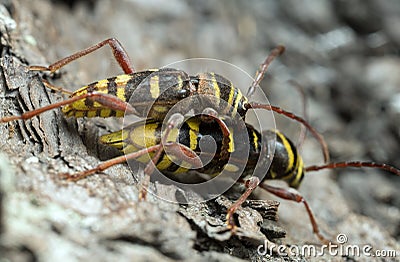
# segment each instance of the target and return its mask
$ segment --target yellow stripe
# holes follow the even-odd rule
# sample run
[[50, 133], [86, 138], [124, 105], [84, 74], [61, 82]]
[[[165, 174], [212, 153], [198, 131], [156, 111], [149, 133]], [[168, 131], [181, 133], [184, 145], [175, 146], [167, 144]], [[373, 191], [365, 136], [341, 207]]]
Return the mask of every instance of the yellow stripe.
[[190, 149], [195, 150], [197, 146], [197, 139], [199, 131], [199, 126], [200, 126], [198, 121], [194, 121], [188, 120], [187, 123], [188, 124], [190, 129], [189, 131], [190, 145]]
[[[121, 150], [125, 148], [127, 146], [125, 142], [124, 142], [128, 136], [129, 132], [125, 130], [122, 130], [108, 134], [102, 135], [99, 140], [100, 140], [101, 143], [117, 148]], [[137, 151], [136, 147], [135, 150]]]
[[115, 82], [117, 86], [116, 95], [118, 98], [124, 101], [126, 101], [130, 99], [125, 97], [125, 87], [128, 81], [132, 79], [132, 77], [131, 75], [123, 74], [125, 75], [120, 75], [116, 77]]
[[228, 101], [228, 105], [226, 106], [228, 106], [227, 110], [229, 110], [229, 107], [233, 106], [233, 99], [235, 91], [235, 87], [234, 89], [232, 82], [230, 82], [230, 91]]
[[289, 143], [287, 139], [278, 131], [274, 132], [280, 137], [285, 148], [288, 156], [288, 166], [285, 172], [286, 173], [292, 169], [294, 164], [294, 152], [293, 152]]
[[228, 152], [232, 153], [232, 151], [233, 153], [235, 148], [234, 145], [233, 131], [234, 130], [230, 128], [229, 131], [230, 131], [229, 138], [230, 139], [229, 144]]
[[[102, 80], [98, 81], [95, 87], [96, 92], [101, 93], [108, 94], [108, 88], [107, 88], [109, 81], [105, 79], [106, 80]], [[93, 107], [98, 108], [103, 108], [105, 107], [101, 104], [95, 101], [93, 104]]]
[[132, 76], [127, 74], [121, 74], [123, 75], [118, 75], [115, 79], [115, 81], [118, 86], [125, 85], [128, 81], [132, 79]]
[[299, 159], [298, 163], [297, 174], [296, 172], [296, 177], [290, 184], [291, 187], [295, 187], [295, 188], [299, 186], [301, 181], [302, 174], [304, 170], [303, 171], [304, 164], [302, 160], [303, 159]]
[[167, 138], [166, 139], [167, 142], [178, 142], [179, 130], [176, 126], [175, 128], [174, 128], [170, 130]]
[[257, 151], [259, 150], [258, 145], [258, 137], [255, 131], [253, 130], [252, 129], [253, 137], [253, 142], [255, 150]]
[[152, 98], [156, 99], [157, 98], [158, 98], [160, 93], [159, 84], [159, 77], [157, 75], [150, 77], [150, 91]]
[[272, 179], [276, 179], [278, 175], [277, 173], [271, 170], [269, 172]]
[[162, 159], [157, 165], [156, 167], [160, 170], [164, 170], [168, 168], [172, 163], [172, 162], [169, 157], [165, 154], [164, 155]]
[[189, 167], [189, 168], [188, 168], [181, 166], [176, 170], [172, 173], [176, 174], [185, 173], [189, 170], [191, 166], [189, 165], [191, 164], [186, 163], [185, 166]]
[[144, 136], [145, 140], [145, 147], [149, 147], [154, 145], [157, 144], [156, 130], [158, 126], [157, 124], [148, 124], [150, 125], [145, 125], [145, 130], [144, 134], [141, 135]]
[[136, 147], [130, 144], [126, 144], [123, 149], [123, 153], [125, 154], [134, 153], [132, 152], [137, 152], [139, 149]]
[[152, 156], [153, 158], [152, 154], [147, 154], [147, 153], [141, 156], [136, 159], [137, 160], [142, 163], [146, 163], [145, 164], [149, 162], [150, 161], [151, 161]]
[[153, 105], [153, 110], [154, 110], [160, 113], [164, 113], [168, 111], [169, 109], [168, 107], [156, 105]]
[[157, 139], [155, 135], [156, 130], [157, 128], [157, 124], [148, 124], [144, 125], [141, 125], [133, 129], [130, 133], [130, 138], [132, 142], [142, 148], [144, 148], [152, 146], [156, 144], [157, 143]]
[[105, 117], [103, 118], [108, 117], [109, 117], [111, 113], [111, 109], [102, 109], [100, 112], [100, 117]]
[[96, 115], [97, 111], [95, 110], [88, 110], [90, 111], [86, 111], [86, 116], [90, 118], [92, 117], [96, 117]]
[[195, 148], [196, 150], [197, 144], [197, 133], [195, 132], [191, 129], [189, 132], [190, 140], [190, 149], [194, 150]]
[[183, 86], [183, 81], [181, 75], [176, 76], [178, 77], [178, 87], [180, 90]]
[[[106, 89], [107, 91], [107, 86], [109, 81], [106, 79], [105, 79], [97, 81], [94, 85], [94, 89], [97, 91], [103, 91], [103, 89]], [[82, 95], [87, 93], [88, 85], [86, 85], [75, 91], [71, 96], [72, 97]]]
[[[85, 116], [90, 117], [95, 117], [96, 113], [91, 110], [86, 106], [85, 102], [86, 98], [73, 103], [62, 108], [63, 113], [69, 116], [81, 117]], [[133, 78], [131, 75], [124, 74], [116, 77], [115, 82], [117, 86], [117, 91], [116, 96], [124, 101], [126, 100], [125, 95], [125, 89], [124, 87], [129, 80]], [[93, 87], [97, 92], [108, 94], [108, 86], [109, 80], [104, 79], [96, 82]], [[85, 86], [72, 93], [74, 94], [70, 97], [74, 97], [86, 94], [89, 86]], [[101, 117], [108, 117], [111, 112], [108, 108], [106, 111], [101, 111], [100, 114]], [[98, 108], [103, 108], [104, 106], [97, 102], [93, 102], [93, 107]], [[124, 115], [124, 112], [117, 112], [117, 117], [120, 117]], [[83, 112], [79, 113], [76, 111], [89, 111], [87, 112]]]
[[72, 97], [82, 95], [87, 93], [87, 90], [88, 86], [84, 86], [74, 92], [70, 97]]
[[79, 100], [71, 104], [67, 105], [62, 109], [63, 113], [66, 113], [70, 111], [78, 111], [87, 110], [87, 106], [85, 104], [84, 100]]
[[126, 143], [125, 143], [121, 141], [122, 142], [115, 143], [114, 142], [111, 146], [119, 150], [123, 150], [126, 145]]
[[109, 82], [107, 79], [102, 79], [104, 80], [99, 80], [95, 85], [95, 87], [96, 91], [100, 91], [98, 92], [104, 91], [101, 89], [105, 89], [106, 92], [103, 93], [108, 93], [107, 87]]
[[[71, 104], [67, 105], [62, 108], [62, 112], [68, 116], [83, 117], [83, 115], [81, 116], [77, 116], [77, 114], [75, 111], [83, 110], [87, 110], [87, 106], [85, 104], [84, 100], [79, 100]], [[87, 89], [86, 91], [87, 86], [85, 86], [74, 93], [71, 97], [82, 95], [87, 93]]]
[[218, 85], [218, 82], [216, 81], [215, 74], [213, 73], [211, 73], [213, 86], [214, 90], [214, 93], [215, 97], [219, 99], [220, 97], [220, 89]]
[[[178, 172], [185, 172], [182, 170], [186, 169], [187, 172], [187, 170], [192, 168], [192, 164], [188, 163], [190, 162], [182, 161], [179, 166], [181, 167], [179, 168], [174, 172], [180, 173]], [[182, 171], [177, 171], [180, 170]]]
[[125, 113], [124, 111], [116, 111], [116, 117], [123, 117]]
[[238, 88], [237, 91], [237, 95], [236, 99], [234, 103], [234, 109], [232, 113], [233, 118], [236, 115], [238, 107], [239, 102], [242, 98], [243, 96], [240, 90]]
[[[157, 164], [157, 168], [160, 170], [164, 170], [168, 168], [173, 162], [171, 159], [175, 158], [173, 157], [175, 156], [171, 155], [164, 154], [163, 159]], [[167, 138], [166, 139], [167, 142], [174, 142], [178, 141], [179, 131], [179, 129], [178, 128], [174, 128], [170, 130]]]
[[85, 116], [85, 112], [83, 111], [75, 111], [74, 116], [77, 118], [81, 118]]
[[228, 163], [228, 164], [225, 165], [224, 170], [225, 171], [227, 171], [233, 173], [237, 172], [239, 169], [239, 167], [233, 164]]
[[128, 100], [131, 98], [126, 98], [125, 95], [125, 88], [123, 87], [117, 87], [116, 96], [120, 99], [124, 101]]

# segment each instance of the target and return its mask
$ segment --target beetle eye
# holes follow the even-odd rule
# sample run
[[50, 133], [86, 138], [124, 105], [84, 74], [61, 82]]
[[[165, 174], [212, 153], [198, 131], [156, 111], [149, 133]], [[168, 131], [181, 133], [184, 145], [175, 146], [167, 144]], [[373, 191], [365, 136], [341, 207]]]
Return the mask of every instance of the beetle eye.
[[190, 80], [191, 84], [197, 87], [198, 87], [199, 83], [200, 80], [199, 80], [198, 76], [190, 76]]
[[183, 89], [182, 89], [177, 92], [177, 96], [180, 98], [186, 98], [189, 94], [189, 90]]

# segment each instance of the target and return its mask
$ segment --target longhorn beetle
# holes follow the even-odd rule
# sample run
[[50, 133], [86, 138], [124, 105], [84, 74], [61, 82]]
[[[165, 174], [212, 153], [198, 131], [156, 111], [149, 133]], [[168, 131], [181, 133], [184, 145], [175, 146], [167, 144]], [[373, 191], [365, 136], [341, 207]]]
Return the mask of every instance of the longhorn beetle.
[[[325, 162], [329, 161], [328, 149], [322, 136], [302, 118], [279, 107], [251, 102], [227, 79], [214, 73], [202, 73], [191, 77], [181, 70], [166, 68], [135, 72], [127, 54], [116, 39], [111, 38], [56, 62], [47, 67], [37, 66], [29, 66], [31, 70], [54, 72], [69, 63], [108, 44], [111, 48], [115, 57], [125, 74], [104, 80], [98, 81], [83, 87], [73, 93], [44, 81], [45, 85], [52, 89], [70, 94], [69, 99], [27, 112], [19, 116], [0, 117], [0, 122], [7, 122], [20, 119], [25, 120], [47, 111], [60, 107], [66, 116], [83, 117], [121, 117], [127, 114], [135, 114], [142, 117], [147, 117], [146, 121], [133, 124], [120, 131], [102, 137], [100, 141], [121, 150], [126, 154], [104, 162], [92, 169], [73, 174], [63, 174], [68, 180], [78, 180], [90, 175], [131, 159], [140, 158], [148, 154], [149, 158], [141, 158], [148, 162], [144, 172], [147, 176], [142, 182], [139, 198], [144, 199], [146, 195], [146, 187], [155, 166], [168, 175], [194, 169], [206, 174], [214, 175], [224, 168], [231, 152], [230, 148], [240, 148], [239, 143], [235, 136], [238, 131], [230, 128], [225, 124], [238, 117], [245, 120], [246, 112], [250, 109], [260, 108], [273, 111], [300, 122], [309, 129], [322, 146]], [[260, 153], [267, 150], [260, 142], [273, 143], [277, 153], [273, 159], [271, 167], [264, 179], [283, 179], [292, 187], [298, 187], [306, 171], [314, 171], [326, 168], [347, 167], [371, 167], [384, 169], [400, 176], [400, 170], [385, 164], [358, 161], [352, 162], [327, 163], [320, 166], [312, 166], [304, 168], [302, 159], [291, 141], [278, 131], [266, 131], [262, 135], [247, 123], [246, 128], [250, 143], [250, 154], [258, 161], [262, 161]], [[257, 161], [248, 161], [240, 180], [245, 184], [247, 189], [242, 195], [227, 211], [227, 226], [234, 231], [236, 227], [232, 216], [235, 212], [258, 185], [268, 191], [282, 198], [303, 203], [308, 213], [314, 232], [322, 242], [327, 241], [320, 232], [309, 205], [300, 194], [263, 184], [257, 177], [246, 177]], [[180, 114], [190, 110], [184, 106], [179, 108], [182, 111], [171, 116], [164, 131], [161, 136], [161, 123], [170, 108], [182, 99], [192, 97], [191, 103], [206, 104], [201, 116], [186, 119]], [[209, 165], [204, 166], [199, 156], [198, 140], [205, 135], [213, 137], [219, 147], [211, 163], [219, 162], [218, 169]], [[250, 98], [261, 81], [271, 61], [285, 50], [283, 46], [277, 46], [263, 63], [247, 93]], [[144, 136], [153, 138], [151, 143], [138, 148], [135, 137], [128, 135], [139, 129], [144, 131]], [[188, 142], [182, 140], [183, 134], [190, 131], [197, 133], [197, 138]], [[170, 158], [183, 159], [187, 162], [184, 166], [176, 165], [172, 168]], [[199, 101], [194, 98], [198, 95], [210, 95], [214, 98], [207, 101]], [[138, 91], [138, 99], [128, 100], [134, 91]], [[221, 100], [228, 101], [229, 107], [222, 105]], [[183, 123], [178, 133], [173, 131]], [[215, 125], [207, 129], [201, 128], [208, 125]], [[174, 139], [170, 140], [170, 134]], [[233, 160], [239, 162], [238, 158]], [[164, 161], [163, 166], [159, 165]]]
[[[329, 155], [326, 143], [321, 135], [306, 121], [302, 118], [277, 106], [249, 102], [247, 98], [252, 96], [265, 74], [272, 60], [284, 52], [285, 48], [281, 45], [275, 48], [261, 65], [252, 84], [248, 90], [247, 97], [226, 78], [215, 73], [201, 73], [195, 76], [190, 76], [182, 70], [168, 68], [160, 69], [151, 69], [139, 72], [135, 72], [128, 55], [118, 40], [114, 38], [110, 38], [88, 48], [75, 53], [52, 64], [47, 67], [41, 66], [30, 66], [29, 70], [40, 71], [48, 71], [53, 73], [67, 64], [104, 46], [109, 45], [116, 60], [125, 74], [95, 82], [81, 88], [74, 92], [54, 86], [45, 80], [45, 85], [51, 89], [69, 94], [71, 98], [38, 109], [26, 112], [19, 116], [2, 117], [0, 122], [6, 122], [20, 119], [25, 120], [49, 110], [61, 107], [63, 112], [66, 116], [83, 117], [121, 117], [128, 113], [151, 119], [162, 120], [173, 106], [179, 101], [185, 98], [194, 98], [180, 108], [180, 113], [185, 113], [192, 109], [196, 109], [198, 104], [202, 110], [193, 113], [202, 113], [203, 109], [209, 107], [216, 110], [219, 115], [234, 117], [238, 115], [244, 120], [248, 110], [257, 108], [269, 110], [284, 115], [301, 123], [309, 129], [314, 137], [318, 140], [322, 147], [325, 162], [329, 162]], [[209, 97], [209, 101], [204, 101], [205, 97]]]
[[[232, 127], [232, 141], [227, 136], [225, 122], [218, 118], [212, 117], [214, 121], [203, 121], [202, 115], [198, 115], [184, 120], [179, 129], [166, 139], [162, 133], [163, 123], [155, 120], [136, 122], [119, 131], [104, 135], [99, 139], [102, 143], [117, 148], [127, 156], [131, 156], [146, 164], [151, 158], [159, 170], [171, 178], [193, 169], [201, 173], [213, 176], [223, 170], [234, 174], [239, 169], [235, 165], [243, 164], [244, 159], [235, 157], [229, 159], [229, 155], [235, 152], [237, 156], [242, 156], [246, 148], [242, 139], [236, 139], [236, 132], [244, 132], [228, 121], [228, 126]], [[368, 167], [379, 168], [393, 173], [400, 176], [400, 170], [389, 165], [370, 162], [357, 161], [330, 163], [325, 165], [304, 167], [303, 161], [292, 141], [278, 130], [266, 130], [261, 133], [248, 123], [245, 132], [250, 143], [249, 155], [246, 160], [245, 167], [238, 181], [243, 183], [248, 187], [242, 195], [227, 211], [227, 221], [228, 227], [234, 230], [236, 226], [233, 217], [234, 213], [257, 186], [281, 198], [304, 204], [312, 225], [313, 231], [322, 242], [328, 242], [320, 232], [318, 225], [311, 209], [307, 202], [298, 192], [272, 186], [262, 183], [266, 180], [277, 179], [286, 181], [290, 187], [298, 189], [306, 172], [343, 167]], [[169, 154], [171, 146], [177, 144], [191, 150], [198, 156], [209, 153], [200, 149], [200, 140], [206, 136], [211, 136], [217, 144], [217, 152], [210, 152], [212, 159], [207, 165], [199, 165], [200, 158], [183, 166], [172, 160], [177, 154]], [[264, 158], [270, 155], [269, 148], [275, 148], [271, 165], [269, 169], [265, 171], [265, 175], [261, 182], [257, 176], [250, 177], [259, 161], [269, 161]], [[71, 175], [66, 175], [67, 179], [77, 180], [102, 170], [116, 163], [112, 159], [95, 168]], [[154, 153], [147, 155], [151, 149], [160, 145], [164, 144], [166, 150], [154, 160]], [[151, 142], [144, 143], [143, 137], [137, 137], [140, 132], [145, 138], [151, 138]], [[168, 126], [169, 132], [178, 127]], [[190, 133], [194, 134], [194, 138], [187, 139]], [[233, 160], [228, 165], [228, 159]], [[228, 148], [235, 148], [230, 152]]]
[[[215, 73], [201, 73], [195, 76], [190, 76], [184, 71], [170, 68], [156, 69], [150, 69], [143, 71], [135, 72], [128, 55], [118, 40], [114, 38], [110, 38], [88, 48], [75, 53], [48, 66], [28, 66], [31, 71], [48, 71], [53, 73], [67, 64], [107, 45], [111, 48], [113, 55], [125, 74], [97, 81], [81, 88], [74, 92], [53, 85], [47, 81], [42, 81], [48, 88], [71, 95], [68, 99], [17, 115], [0, 118], [0, 122], [7, 122], [20, 119], [25, 120], [33, 117], [46, 111], [62, 107], [62, 112], [69, 117], [122, 117], [127, 114], [132, 114], [149, 119], [163, 120], [172, 107], [183, 99], [186, 103], [180, 103], [178, 112], [184, 114], [192, 109], [201, 108], [195, 113], [203, 113], [203, 110], [212, 109], [215, 115], [220, 115], [244, 120], [248, 110], [260, 108], [273, 111], [286, 116], [303, 124], [320, 143], [323, 153], [325, 162], [329, 162], [329, 153], [325, 140], [308, 122], [301, 117], [272, 105], [249, 102], [247, 97], [226, 78]], [[261, 65], [252, 84], [248, 90], [248, 96], [252, 95], [264, 76], [268, 67], [274, 58], [283, 53], [285, 49], [282, 45], [274, 49]], [[145, 198], [146, 194], [144, 188], [150, 179], [148, 175], [143, 182], [140, 198]], [[193, 152], [185, 151], [189, 155], [194, 156]], [[160, 149], [157, 155], [162, 154]], [[229, 129], [225, 130], [229, 135]]]

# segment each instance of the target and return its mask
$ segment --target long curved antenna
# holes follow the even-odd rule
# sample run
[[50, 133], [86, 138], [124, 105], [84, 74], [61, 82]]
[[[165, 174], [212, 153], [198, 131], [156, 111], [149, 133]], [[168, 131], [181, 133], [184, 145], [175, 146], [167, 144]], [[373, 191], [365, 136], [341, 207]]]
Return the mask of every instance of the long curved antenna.
[[253, 95], [257, 87], [260, 83], [264, 77], [265, 74], [269, 66], [274, 59], [285, 51], [285, 47], [281, 45], [278, 45], [278, 46], [274, 48], [265, 60], [261, 65], [259, 69], [256, 73], [256, 75], [254, 80], [252, 84], [249, 88], [246, 95], [248, 99], [249, 98]]
[[327, 144], [324, 139], [322, 135], [314, 128], [304, 119], [302, 117], [298, 116], [291, 112], [286, 111], [282, 109], [279, 107], [270, 105], [262, 104], [252, 102], [245, 105], [248, 109], [252, 108], [253, 109], [263, 109], [273, 111], [279, 114], [280, 114], [284, 115], [301, 123], [308, 129], [317, 140], [320, 144], [322, 149], [323, 154], [325, 163], [328, 163], [330, 158], [329, 156], [329, 152]]
[[322, 170], [323, 169], [324, 169], [344, 168], [349, 167], [366, 167], [383, 169], [384, 170], [392, 173], [396, 175], [400, 176], [400, 169], [397, 168], [393, 166], [386, 164], [377, 163], [373, 162], [353, 161], [344, 161], [346, 162], [341, 162], [331, 163], [324, 165], [319, 165], [321, 166], [315, 165], [309, 166], [305, 168], [306, 172]]
[[[301, 98], [302, 105], [303, 117], [306, 121], [308, 121], [307, 106], [308, 105], [306, 96], [305, 91], [302, 85], [293, 80], [289, 80], [289, 83], [297, 89], [300, 94]], [[306, 136], [307, 130], [305, 126], [301, 126], [301, 128], [297, 144], [297, 149], [299, 150], [302, 146], [304, 143]]]
[[71, 91], [58, 86], [56, 86], [52, 84], [48, 81], [47, 80], [42, 78], [41, 80], [45, 86], [46, 87], [49, 89], [53, 90], [53, 91], [69, 95], [71, 95], [69, 96], [73, 95], [73, 92]]

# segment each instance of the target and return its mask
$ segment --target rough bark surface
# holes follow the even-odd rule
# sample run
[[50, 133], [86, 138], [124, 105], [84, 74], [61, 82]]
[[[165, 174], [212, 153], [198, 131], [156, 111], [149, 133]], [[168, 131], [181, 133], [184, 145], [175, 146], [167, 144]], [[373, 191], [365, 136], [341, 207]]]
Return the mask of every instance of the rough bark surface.
[[[302, 101], [287, 81], [292, 78], [304, 86], [308, 100], [308, 113], [311, 123], [326, 136], [334, 160], [370, 159], [399, 166], [400, 118], [400, 61], [398, 57], [400, 33], [393, 24], [400, 19], [395, 13], [396, 5], [377, 1], [361, 1], [354, 7], [344, 1], [255, 1], [201, 1], [192, 3], [181, 1], [117, 1], [105, 0], [76, 2], [3, 0], [0, 6], [0, 116], [16, 115], [63, 99], [62, 95], [50, 91], [43, 86], [40, 77], [48, 77], [52, 83], [73, 90], [85, 84], [120, 73], [107, 47], [64, 68], [58, 73], [51, 76], [27, 70], [27, 65], [46, 65], [107, 38], [115, 36], [123, 43], [137, 69], [155, 68], [187, 57], [210, 57], [225, 60], [241, 67], [252, 74], [273, 46], [284, 43], [288, 51], [273, 64], [262, 85], [272, 103], [302, 115]], [[86, 119], [66, 119], [58, 109], [26, 121], [16, 121], [0, 125], [0, 229], [1, 235], [0, 256], [13, 261], [79, 261], [91, 259], [101, 261], [171, 261], [175, 260], [200, 261], [279, 261], [282, 257], [276, 254], [272, 257], [257, 254], [257, 247], [266, 240], [289, 245], [320, 244], [312, 233], [308, 218], [302, 205], [279, 200], [279, 219], [275, 222], [278, 202], [251, 200], [237, 212], [237, 218], [242, 228], [235, 237], [223, 232], [225, 215], [237, 192], [197, 205], [179, 205], [165, 202], [151, 196], [144, 202], [138, 202], [137, 179], [141, 179], [142, 169], [132, 171], [127, 165], [119, 165], [75, 183], [60, 179], [60, 173], [82, 171], [118, 154], [114, 151], [99, 144], [97, 137], [120, 126], [119, 120]], [[325, 235], [334, 241], [338, 233], [347, 234], [348, 244], [371, 245], [376, 250], [396, 250], [399, 258], [400, 216], [399, 178], [373, 170], [356, 170], [348, 169], [332, 177], [326, 172], [307, 174], [300, 191], [309, 202]], [[322, 162], [319, 148], [313, 139], [308, 139], [301, 150], [307, 165]], [[299, 131], [297, 124], [278, 116], [276, 125], [295, 140]], [[151, 184], [158, 189], [178, 196], [181, 192], [173, 186]], [[311, 257], [284, 256], [288, 260], [315, 260]], [[268, 199], [272, 197], [260, 191], [253, 198]], [[343, 258], [326, 254], [319, 258], [339, 260]], [[362, 261], [370, 258], [353, 256], [349, 258]]]

